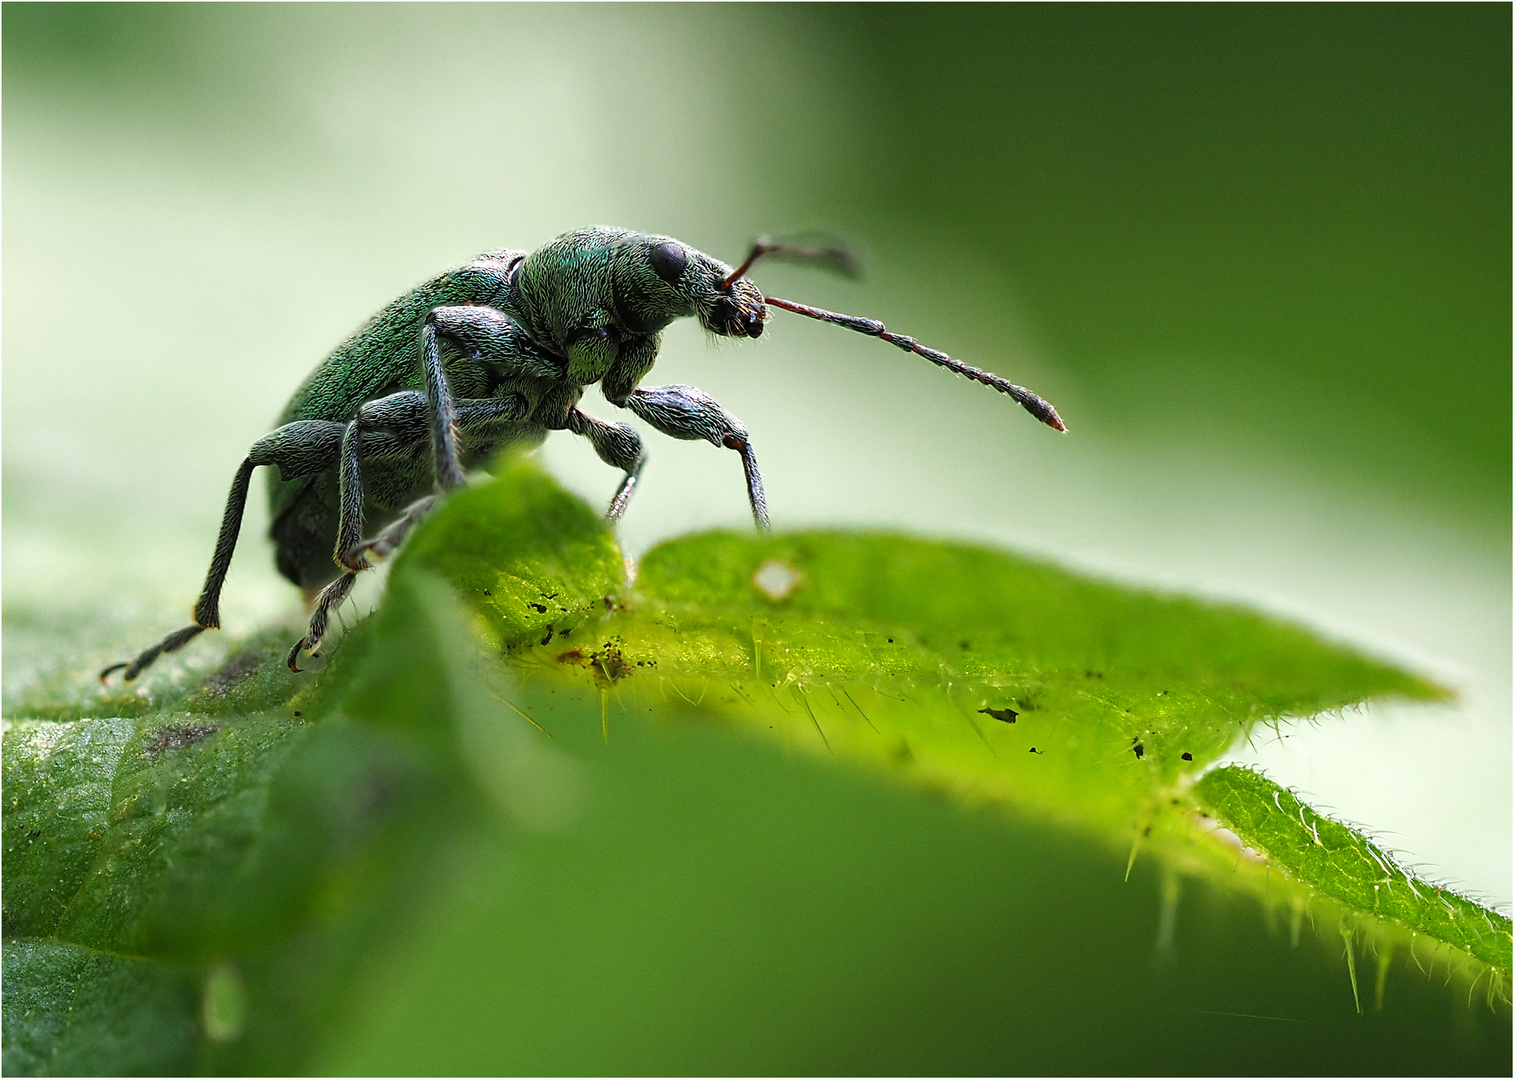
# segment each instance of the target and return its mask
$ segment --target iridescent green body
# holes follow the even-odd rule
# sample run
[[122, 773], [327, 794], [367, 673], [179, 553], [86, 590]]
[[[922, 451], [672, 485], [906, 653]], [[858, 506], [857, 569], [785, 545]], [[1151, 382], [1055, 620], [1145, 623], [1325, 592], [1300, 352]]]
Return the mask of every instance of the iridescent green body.
[[[464, 306], [486, 306], [507, 317], [484, 350], [444, 335], [438, 340], [448, 386], [456, 399], [519, 399], [525, 412], [520, 418], [465, 433], [459, 444], [464, 469], [483, 464], [506, 446], [534, 447], [552, 430], [564, 428], [585, 387], [604, 380], [605, 397], [622, 405], [655, 361], [662, 329], [675, 318], [695, 314], [697, 299], [715, 300], [714, 291], [732, 268], [665, 237], [594, 226], [565, 234], [532, 254], [507, 250], [488, 252], [421, 285], [390, 303], [329, 355], [295, 393], [279, 419], [280, 426], [303, 420], [351, 422], [363, 404], [403, 390], [426, 390], [420, 355], [422, 328], [433, 310]], [[340, 477], [334, 468], [310, 475], [269, 478], [270, 531], [280, 572], [309, 591], [321, 587], [342, 571], [331, 555], [340, 515]], [[363, 455], [364, 521], [383, 526], [432, 489], [434, 477], [429, 442], [418, 440]], [[648, 252], [659, 251], [664, 271], [679, 263], [683, 265], [672, 282], [659, 273]]]
[[885, 329], [882, 323], [765, 296], [743, 275], [756, 259], [766, 254], [850, 266], [846, 252], [757, 243], [739, 270], [668, 237], [594, 226], [565, 234], [532, 253], [494, 250], [428, 281], [386, 306], [327, 357], [294, 394], [274, 431], [255, 442], [234, 477], [208, 574], [189, 625], [100, 677], [124, 667], [128, 682], [158, 658], [220, 624], [219, 598], [239, 534], [253, 470], [268, 465], [278, 470], [269, 487], [270, 531], [280, 572], [316, 599], [307, 633], [288, 655], [294, 671], [300, 652], [316, 650], [332, 612], [347, 596], [357, 575], [396, 548], [443, 494], [464, 484], [464, 472], [508, 447], [536, 445], [553, 429], [587, 437], [602, 460], [625, 473], [605, 516], [620, 519], [646, 462], [640, 437], [629, 425], [600, 420], [577, 409], [585, 387], [598, 383], [605, 399], [673, 438], [704, 441], [739, 453], [755, 524], [768, 528], [767, 501], [747, 428], [716, 401], [691, 385], [639, 386], [656, 361], [663, 329], [676, 318], [694, 316], [706, 330], [725, 337], [758, 337], [771, 305], [874, 336], [1014, 397], [1042, 421], [1063, 430], [1055, 409], [1031, 392]]

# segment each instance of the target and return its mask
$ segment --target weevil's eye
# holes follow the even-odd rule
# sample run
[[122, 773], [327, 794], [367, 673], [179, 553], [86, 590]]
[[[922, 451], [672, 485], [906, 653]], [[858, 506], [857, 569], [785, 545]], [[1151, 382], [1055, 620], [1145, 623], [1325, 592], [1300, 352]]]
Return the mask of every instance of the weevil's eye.
[[748, 312], [745, 314], [746, 334], [749, 338], [756, 338], [762, 335], [763, 329], [763, 316], [761, 312]]
[[676, 285], [683, 273], [687, 263], [687, 256], [682, 246], [672, 241], [667, 241], [654, 246], [649, 253], [649, 259], [657, 275], [670, 285]]

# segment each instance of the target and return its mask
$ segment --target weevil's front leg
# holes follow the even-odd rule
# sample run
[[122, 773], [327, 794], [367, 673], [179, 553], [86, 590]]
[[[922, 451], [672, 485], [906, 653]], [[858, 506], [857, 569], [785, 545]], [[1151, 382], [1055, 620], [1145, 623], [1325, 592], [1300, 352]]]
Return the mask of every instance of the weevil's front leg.
[[219, 599], [238, 539], [253, 468], [270, 465], [278, 467], [282, 479], [289, 480], [325, 470], [337, 460], [344, 428], [342, 423], [308, 420], [285, 425], [256, 442], [236, 473], [228, 498], [210, 567], [202, 590], [193, 610], [194, 624], [171, 634], [130, 661], [111, 665], [99, 674], [103, 682], [115, 671], [124, 669], [124, 681], [131, 682], [162, 655], [176, 651], [204, 630], [219, 628]]
[[738, 452], [742, 458], [750, 503], [755, 523], [760, 530], [767, 531], [770, 525], [762, 481], [749, 435], [744, 425], [704, 392], [692, 386], [672, 384], [666, 386], [634, 389], [619, 403], [663, 433], [681, 440], [703, 440]]
[[569, 410], [565, 426], [569, 431], [589, 439], [600, 459], [615, 468], [621, 469], [625, 474], [605, 514], [607, 520], [613, 523], [622, 517], [646, 460], [641, 437], [627, 425], [604, 421], [575, 408]]

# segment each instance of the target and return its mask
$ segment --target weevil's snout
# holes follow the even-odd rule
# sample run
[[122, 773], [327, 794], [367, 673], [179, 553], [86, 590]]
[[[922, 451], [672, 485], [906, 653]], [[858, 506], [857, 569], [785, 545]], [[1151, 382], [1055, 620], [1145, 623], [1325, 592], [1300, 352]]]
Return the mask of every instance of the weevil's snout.
[[767, 305], [760, 291], [750, 281], [739, 279], [731, 283], [730, 287], [714, 294], [707, 305], [700, 305], [700, 320], [707, 329], [722, 336], [756, 338], [761, 336], [767, 313]]
[[761, 306], [755, 310], [745, 309], [738, 309], [731, 324], [730, 336], [743, 336], [751, 338], [761, 337], [766, 316], [766, 306]]

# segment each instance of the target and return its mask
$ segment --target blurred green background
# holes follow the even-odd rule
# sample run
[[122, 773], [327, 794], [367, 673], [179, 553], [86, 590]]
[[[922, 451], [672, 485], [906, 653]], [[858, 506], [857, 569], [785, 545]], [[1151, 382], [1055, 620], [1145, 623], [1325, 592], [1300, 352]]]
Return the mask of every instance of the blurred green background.
[[[1257, 603], [1401, 662], [1458, 690], [1455, 706], [1371, 709], [1237, 748], [1319, 806], [1367, 825], [1414, 862], [1506, 907], [1511, 903], [1510, 10], [1506, 7], [943, 7], [89, 6], [6, 4], [4, 15], [4, 637], [7, 701], [62, 653], [84, 670], [177, 624], [200, 582], [233, 468], [311, 366], [370, 313], [417, 281], [493, 246], [531, 247], [582, 223], [662, 231], [734, 262], [755, 234], [820, 227], [847, 236], [867, 254], [868, 279], [851, 284], [776, 265], [757, 277], [775, 293], [864, 315], [1036, 389], [1058, 405], [1072, 432], [1058, 439], [1004, 400], [868, 340], [778, 314], [759, 343], [711, 345], [690, 325], [671, 330], [654, 381], [697, 383], [754, 431], [776, 525], [890, 525], [1014, 546], [1105, 574]], [[651, 465], [621, 533], [633, 554], [663, 537], [747, 517], [733, 457], [653, 436]], [[297, 601], [255, 542], [245, 542], [224, 603], [232, 635], [295, 612]], [[598, 502], [616, 482], [587, 447], [560, 436], [542, 452], [555, 473]], [[245, 537], [267, 523], [256, 501]]]

